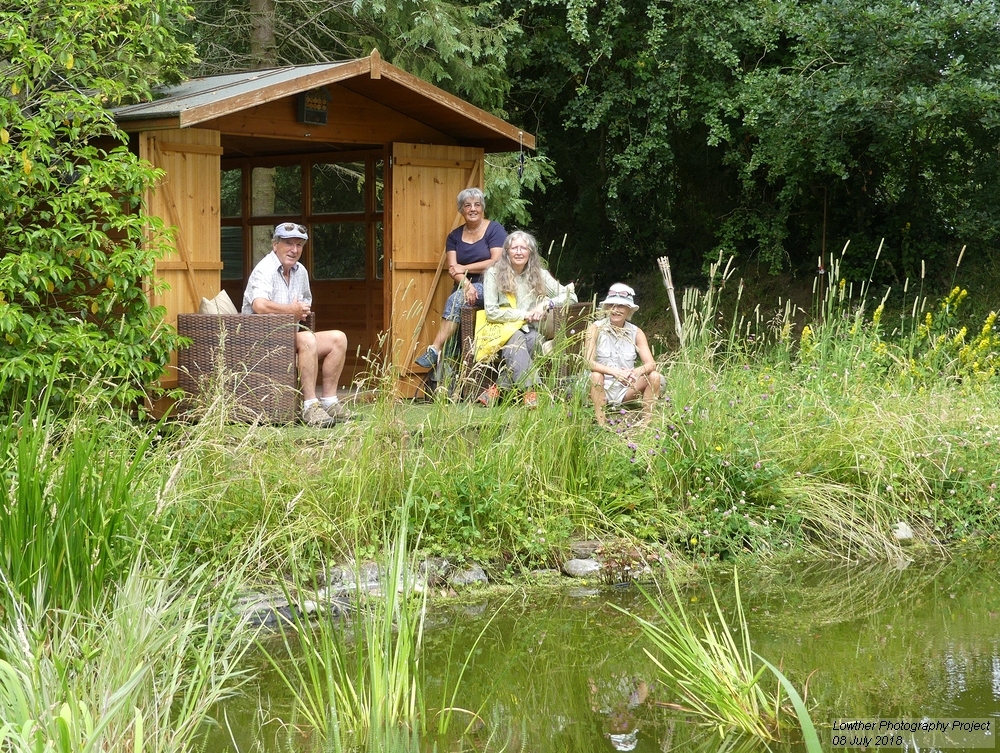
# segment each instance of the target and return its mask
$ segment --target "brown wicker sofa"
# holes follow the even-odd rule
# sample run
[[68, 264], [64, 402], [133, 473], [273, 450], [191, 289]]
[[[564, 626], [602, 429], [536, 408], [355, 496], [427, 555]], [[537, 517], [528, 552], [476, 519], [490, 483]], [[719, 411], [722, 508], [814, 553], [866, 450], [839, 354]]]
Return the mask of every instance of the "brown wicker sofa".
[[[299, 416], [300, 394], [296, 364], [295, 335], [298, 328], [296, 318], [289, 314], [220, 315], [214, 314], [178, 314], [177, 334], [191, 340], [191, 346], [178, 350], [178, 384], [187, 394], [181, 406], [183, 412], [207, 403], [214, 395], [227, 394], [233, 396], [233, 418], [248, 421], [261, 420], [278, 423], [292, 422]], [[305, 323], [312, 329], [314, 315]]]

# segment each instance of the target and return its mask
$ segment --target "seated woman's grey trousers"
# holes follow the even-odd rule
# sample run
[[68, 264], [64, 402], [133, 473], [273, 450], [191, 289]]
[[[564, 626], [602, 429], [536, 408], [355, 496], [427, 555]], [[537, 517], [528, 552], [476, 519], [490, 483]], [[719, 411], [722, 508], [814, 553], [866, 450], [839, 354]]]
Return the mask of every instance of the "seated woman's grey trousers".
[[522, 387], [529, 387], [537, 383], [537, 375], [532, 368], [532, 359], [539, 334], [534, 324], [528, 324], [526, 333], [523, 329], [514, 332], [501, 352], [509, 373], [501, 375], [499, 384], [503, 387], [509, 387], [515, 385]]

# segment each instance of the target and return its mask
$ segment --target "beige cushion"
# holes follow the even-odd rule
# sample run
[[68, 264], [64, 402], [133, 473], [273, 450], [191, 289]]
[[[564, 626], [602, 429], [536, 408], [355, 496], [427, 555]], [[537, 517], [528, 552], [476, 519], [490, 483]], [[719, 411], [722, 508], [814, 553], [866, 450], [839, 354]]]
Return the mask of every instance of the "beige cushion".
[[226, 315], [237, 315], [239, 312], [229, 297], [227, 293], [223, 290], [213, 299], [202, 298], [200, 304], [198, 313], [203, 314]]

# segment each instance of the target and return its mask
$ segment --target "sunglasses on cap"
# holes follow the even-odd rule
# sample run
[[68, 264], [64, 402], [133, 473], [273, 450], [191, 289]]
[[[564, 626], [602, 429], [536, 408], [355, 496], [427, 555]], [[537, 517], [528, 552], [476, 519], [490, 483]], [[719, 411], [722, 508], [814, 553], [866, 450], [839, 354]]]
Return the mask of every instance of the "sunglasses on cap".
[[275, 228], [273, 237], [276, 241], [278, 239], [287, 240], [291, 238], [299, 238], [303, 240], [308, 239], [308, 233], [306, 227], [301, 224], [293, 222], [286, 222], [284, 223], [279, 223]]

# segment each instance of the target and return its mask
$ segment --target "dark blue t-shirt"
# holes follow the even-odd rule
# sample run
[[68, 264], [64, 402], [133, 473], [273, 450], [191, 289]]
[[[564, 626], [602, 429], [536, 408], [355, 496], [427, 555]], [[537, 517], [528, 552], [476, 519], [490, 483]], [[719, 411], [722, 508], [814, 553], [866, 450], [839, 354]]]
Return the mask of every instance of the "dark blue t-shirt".
[[[490, 249], [496, 247], [502, 247], [506, 239], [507, 234], [503, 226], [495, 221], [489, 221], [483, 238], [471, 244], [464, 242], [462, 236], [464, 225], [453, 230], [447, 237], [446, 246], [446, 251], [455, 251], [457, 263], [463, 266], [490, 259]], [[482, 273], [469, 275], [471, 282], [481, 282]]]

